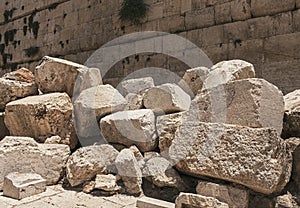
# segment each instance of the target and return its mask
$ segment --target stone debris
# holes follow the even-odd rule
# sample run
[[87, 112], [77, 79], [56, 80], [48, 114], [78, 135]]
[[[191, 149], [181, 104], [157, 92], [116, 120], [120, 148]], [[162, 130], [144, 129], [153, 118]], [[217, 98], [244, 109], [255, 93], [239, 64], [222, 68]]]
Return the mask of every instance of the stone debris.
[[73, 108], [71, 101], [69, 97], [66, 93], [52, 93], [37, 96], [33, 96], [14, 101], [7, 104], [5, 115], [5, 123], [10, 132], [11, 136], [24, 136], [36, 138], [35, 139], [40, 142], [44, 142], [49, 137], [53, 135], [57, 135], [64, 139], [64, 143], [69, 144], [72, 149], [77, 145], [77, 139], [72, 116]]
[[139, 208], [175, 208], [175, 204], [173, 203], [168, 202], [161, 200], [157, 200], [159, 199], [152, 198], [145, 196], [143, 196], [137, 200], [136, 207]]
[[51, 185], [55, 184], [60, 180], [64, 173], [64, 170], [66, 166], [66, 162], [70, 154], [70, 150], [67, 145], [53, 144], [38, 144], [33, 138], [25, 137], [18, 137], [8, 136], [0, 141], [0, 190], [3, 190], [3, 182], [5, 176], [12, 172], [28, 173], [33, 171], [37, 174], [41, 175], [46, 181], [47, 185]]
[[3, 191], [3, 195], [6, 196], [16, 199], [21, 199], [35, 195], [44, 192], [46, 189], [46, 181], [43, 177], [38, 174], [32, 173], [23, 173], [13, 172], [5, 176], [4, 180]]
[[167, 83], [162, 85], [151, 88], [145, 92], [144, 98], [143, 102], [145, 107], [148, 109], [152, 109], [154, 112], [159, 113], [172, 113], [189, 110], [191, 99], [189, 95], [181, 89], [178, 85], [174, 84]]
[[139, 94], [143, 94], [144, 91], [148, 89], [154, 87], [154, 81], [152, 77], [146, 77], [142, 78], [132, 79], [122, 81], [119, 85], [118, 88], [122, 95], [126, 96], [127, 95], [130, 93]]
[[299, 207], [297, 203], [293, 197], [290, 193], [287, 193], [287, 194], [280, 196], [276, 197], [275, 200], [275, 208], [297, 208]]
[[117, 184], [117, 177], [111, 174], [106, 175], [98, 174], [96, 175], [95, 184], [95, 189], [98, 189], [109, 192], [117, 192], [120, 188]]
[[228, 204], [221, 202], [218, 200], [212, 197], [207, 197], [196, 194], [188, 193], [180, 193], [180, 194], [176, 199], [175, 206], [176, 204], [175, 208], [196, 207], [199, 208], [201, 207], [210, 208], [229, 208]]
[[0, 112], [0, 142], [5, 136], [9, 136], [9, 132], [4, 122], [5, 112]]
[[125, 109], [123, 110], [135, 110], [142, 109], [143, 107], [143, 96], [138, 94], [130, 93], [128, 94], [127, 94], [125, 98], [127, 101], [127, 105]]
[[60, 136], [54, 136], [47, 138], [44, 143], [47, 144], [62, 144], [69, 145], [70, 142], [67, 140], [62, 139]]
[[102, 134], [106, 140], [111, 143], [117, 143], [122, 144], [128, 147], [132, 145], [136, 145], [142, 152], [150, 151], [156, 148], [157, 144], [157, 137], [155, 125], [155, 116], [153, 112], [149, 109], [140, 109], [142, 110], [128, 111], [124, 111], [115, 113], [107, 116], [100, 120], [100, 125]]
[[216, 87], [222, 84], [226, 84], [232, 81], [243, 79], [251, 78], [255, 78], [255, 73], [254, 66], [250, 63], [245, 61], [239, 60], [232, 60], [228, 61], [223, 61], [218, 63], [211, 68], [211, 72], [207, 75], [207, 77], [204, 81], [204, 88], [208, 89]]

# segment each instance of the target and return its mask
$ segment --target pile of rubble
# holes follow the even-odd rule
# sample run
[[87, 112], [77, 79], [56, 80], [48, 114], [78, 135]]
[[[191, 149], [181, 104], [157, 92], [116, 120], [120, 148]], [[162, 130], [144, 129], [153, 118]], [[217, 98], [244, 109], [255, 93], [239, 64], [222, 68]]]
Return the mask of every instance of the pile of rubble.
[[[222, 61], [210, 69], [203, 67], [187, 70], [180, 83], [167, 83], [157, 86], [151, 77], [126, 80], [119, 84], [117, 88], [103, 84], [100, 71], [64, 60], [45, 56], [40, 65], [36, 67], [34, 74], [24, 68], [0, 77], [0, 149], [0, 188], [5, 196], [19, 199], [46, 191], [46, 185], [62, 183], [65, 188], [71, 188], [93, 194], [110, 195], [121, 193], [138, 196], [143, 195], [172, 202], [178, 207], [297, 207], [300, 179], [300, 90], [296, 91], [284, 96], [277, 87], [263, 79], [255, 78], [255, 71], [253, 65], [241, 60]], [[140, 201], [137, 206], [143, 207], [144, 202]]]

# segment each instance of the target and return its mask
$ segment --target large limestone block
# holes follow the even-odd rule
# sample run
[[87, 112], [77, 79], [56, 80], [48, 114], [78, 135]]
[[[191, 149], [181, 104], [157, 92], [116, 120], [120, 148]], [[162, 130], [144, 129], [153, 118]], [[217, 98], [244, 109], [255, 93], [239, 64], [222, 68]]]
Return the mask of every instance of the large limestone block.
[[4, 112], [0, 112], [0, 140], [4, 138], [5, 136], [9, 136], [9, 132], [4, 122], [4, 118], [5, 114]]
[[283, 130], [282, 135], [284, 138], [293, 137], [300, 137], [300, 90], [296, 90], [284, 96], [285, 106], [285, 110], [283, 126]]
[[284, 105], [283, 94], [277, 87], [263, 79], [251, 78], [253, 79], [245, 79], [232, 82], [206, 90], [204, 90], [196, 96], [192, 103], [193, 111], [198, 115], [200, 120], [204, 122], [213, 122], [233, 124], [252, 127], [254, 128], [265, 127], [270, 127], [275, 128], [280, 136], [282, 129], [284, 110]]
[[77, 138], [75, 132], [72, 116], [72, 112], [73, 108], [71, 101], [69, 97], [66, 93], [52, 93], [43, 95], [27, 97], [16, 101], [11, 102], [7, 105], [5, 115], [5, 123], [10, 132], [11, 135], [16, 136], [26, 136], [35, 138], [38, 142], [43, 142], [49, 137], [54, 135], [59, 136], [65, 140], [69, 144], [71, 148], [75, 147], [77, 143]]
[[140, 169], [137, 161], [133, 153], [130, 149], [125, 149], [120, 152], [115, 161], [116, 166], [118, 171], [118, 176], [119, 174], [121, 178], [124, 183], [126, 190], [127, 193], [135, 195], [138, 195], [142, 193], [142, 187], [141, 189], [142, 181], [142, 173]]
[[[182, 121], [178, 123], [174, 123], [175, 127], [163, 129], [170, 133], [159, 134], [159, 138], [170, 135], [174, 137], [164, 140], [173, 140], [169, 148], [164, 150], [164, 154], [175, 164], [178, 170], [187, 174], [198, 176], [206, 176], [232, 182], [243, 185], [258, 192], [269, 194], [276, 192], [280, 192], [288, 182], [291, 174], [291, 155], [284, 141], [278, 135], [276, 130], [268, 128], [252, 128], [225, 124], [209, 123], [204, 123], [193, 119], [193, 112], [182, 113]], [[172, 118], [167, 114], [160, 122]]]
[[140, 109], [142, 110], [126, 111], [118, 112], [107, 116], [100, 120], [100, 125], [102, 134], [107, 141], [111, 143], [115, 143], [122, 144], [128, 147], [132, 145], [136, 145], [142, 152], [150, 151], [156, 148], [157, 144], [157, 135], [155, 125], [155, 115], [151, 110], [147, 109]]
[[16, 199], [21, 199], [35, 195], [43, 192], [46, 191], [46, 181], [43, 177], [38, 174], [32, 173], [22, 173], [14, 172], [9, 174], [4, 178], [3, 195], [6, 196]]
[[207, 197], [196, 194], [188, 193], [180, 193], [180, 194], [176, 199], [175, 204], [175, 208], [194, 207], [201, 208], [199, 207], [212, 208], [229, 208], [229, 206], [225, 203], [221, 202], [218, 200], [212, 197]]
[[131, 79], [123, 81], [122, 81], [118, 87], [120, 91], [124, 96], [130, 93], [139, 94], [143, 93], [146, 90], [150, 88], [154, 87], [154, 81], [152, 77], [143, 77], [145, 78]]
[[287, 11], [293, 10], [295, 7], [295, 0], [276, 1], [268, 0], [252, 0], [251, 3], [251, 12], [254, 17], [270, 15]]
[[96, 145], [91, 146], [83, 147], [74, 152], [69, 158], [67, 162], [66, 168], [67, 174], [67, 178], [71, 186], [76, 186], [81, 184], [92, 179], [92, 178], [98, 174], [105, 174], [114, 171], [114, 162], [119, 152], [110, 145], [106, 144]]
[[221, 84], [225, 84], [231, 81], [239, 80], [241, 79], [254, 78], [255, 76], [255, 72], [254, 67], [252, 64], [245, 61], [239, 60], [232, 60], [228, 61], [223, 61], [218, 63], [211, 68], [211, 72], [207, 75], [207, 77], [204, 81], [204, 85], [203, 87], [207, 89], [215, 87]]
[[74, 103], [75, 118], [77, 134], [81, 137], [85, 138], [98, 136], [99, 132], [98, 122], [99, 122], [101, 118], [111, 113], [123, 110], [126, 106], [127, 102], [125, 98], [114, 88], [110, 85], [98, 85], [98, 86], [87, 89], [81, 92], [81, 93]]
[[248, 208], [249, 197], [249, 193], [247, 190], [230, 186], [228, 185], [224, 185], [203, 181], [199, 181], [198, 186], [197, 184], [196, 190], [197, 194], [208, 197], [213, 197], [219, 200], [219, 201], [227, 203], [229, 207], [240, 208]]
[[174, 84], [167, 83], [156, 87], [151, 88], [145, 92], [144, 99], [143, 98], [144, 105], [147, 109], [151, 109], [156, 112], [161, 113], [161, 112], [168, 113], [172, 113], [177, 112], [184, 111], [188, 110], [190, 106], [191, 100], [190, 96], [185, 92], [178, 86]]
[[66, 162], [70, 154], [70, 150], [67, 145], [55, 144], [39, 144], [32, 138], [24, 137], [20, 137], [6, 136], [0, 143], [0, 190], [4, 189], [3, 188], [4, 177], [10, 173], [13, 172], [27, 173], [32, 171], [46, 179], [47, 185], [51, 185], [55, 184], [59, 181], [63, 174], [66, 166]]

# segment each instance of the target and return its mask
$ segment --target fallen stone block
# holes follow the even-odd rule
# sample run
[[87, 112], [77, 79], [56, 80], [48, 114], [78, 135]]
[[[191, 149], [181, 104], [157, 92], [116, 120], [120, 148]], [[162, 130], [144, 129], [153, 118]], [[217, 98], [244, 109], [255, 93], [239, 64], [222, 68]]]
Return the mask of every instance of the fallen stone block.
[[83, 147], [75, 151], [69, 158], [66, 165], [66, 169], [67, 179], [71, 186], [76, 186], [90, 180], [98, 174], [106, 174], [111, 172], [115, 172], [114, 162], [119, 152], [110, 145], [108, 144], [104, 144], [100, 145], [95, 145], [91, 146]]
[[8, 174], [4, 179], [3, 191], [3, 195], [9, 197], [16, 199], [21, 199], [35, 195], [44, 192], [46, 189], [46, 181], [43, 177], [38, 174], [32, 173], [22, 173], [15, 172]]
[[122, 144], [128, 147], [132, 145], [136, 145], [142, 152], [150, 151], [156, 148], [157, 144], [157, 137], [155, 125], [155, 115], [151, 110], [147, 109], [140, 109], [142, 110], [128, 111], [118, 112], [107, 116], [100, 120], [101, 133], [108, 142]]
[[29, 70], [23, 67], [23, 68], [17, 70], [9, 73], [4, 74], [2, 77], [3, 78], [7, 80], [12, 80], [22, 82], [30, 83], [34, 83], [35, 81], [35, 79], [33, 73]]
[[142, 109], [143, 107], [143, 96], [138, 94], [130, 93], [126, 95], [125, 99], [127, 100], [127, 104], [125, 109], [123, 110], [135, 110]]
[[95, 189], [98, 189], [109, 192], [115, 192], [119, 190], [120, 188], [117, 184], [117, 177], [111, 174], [106, 175], [98, 174], [96, 175], [95, 184]]
[[223, 61], [218, 63], [211, 68], [211, 72], [207, 75], [207, 77], [204, 81], [203, 87], [207, 89], [209, 89], [217, 86], [221, 84], [225, 84], [229, 82], [242, 79], [253, 78], [255, 77], [255, 72], [254, 67], [252, 64], [245, 61], [239, 60], [231, 60], [229, 61]]
[[138, 199], [136, 204], [137, 208], [175, 208], [175, 205], [176, 204], [161, 200], [159, 200], [157, 199], [144, 196]]
[[9, 136], [9, 132], [4, 122], [4, 118], [5, 114], [4, 112], [0, 112], [0, 140], [4, 138], [5, 136]]
[[249, 193], [246, 189], [236, 188], [228, 185], [224, 185], [203, 181], [199, 181], [198, 186], [197, 184], [196, 190], [197, 194], [208, 197], [212, 197], [217, 199], [222, 202], [227, 203], [229, 207], [242, 208], [248, 208], [249, 198]]
[[296, 90], [284, 96], [285, 106], [285, 110], [283, 124], [283, 130], [282, 134], [283, 138], [296, 137], [300, 137], [300, 90]]
[[0, 141], [0, 190], [3, 190], [3, 182], [5, 176], [12, 172], [28, 173], [33, 171], [37, 174], [41, 175], [46, 181], [47, 185], [52, 185], [57, 183], [61, 178], [64, 172], [66, 166], [66, 162], [70, 154], [70, 150], [67, 145], [53, 144], [38, 144], [33, 138], [23, 137], [18, 137], [8, 136]]
[[175, 208], [193, 207], [197, 207], [214, 208], [229, 208], [229, 206], [225, 203], [221, 202], [218, 200], [212, 197], [207, 197], [196, 194], [188, 193], [180, 193], [180, 194], [176, 199], [175, 206], [176, 204]]
[[118, 87], [118, 88], [122, 95], [126, 96], [127, 94], [132, 93], [137, 94], [141, 94], [146, 90], [150, 88], [154, 87], [154, 81], [152, 77], [146, 77], [142, 78], [132, 79], [122, 81]]
[[178, 86], [175, 84], [171, 84], [167, 83], [156, 87], [151, 88], [145, 92], [143, 101], [144, 105], [147, 109], [151, 109], [155, 112], [160, 113], [172, 113], [189, 110], [191, 99], [189, 95], [185, 92]]
[[59, 136], [65, 140], [65, 143], [69, 144], [71, 148], [75, 147], [77, 143], [77, 139], [73, 122], [72, 114], [73, 108], [72, 103], [69, 97], [66, 93], [52, 93], [43, 95], [27, 97], [22, 99], [11, 102], [7, 105], [5, 115], [5, 123], [10, 132], [11, 135], [16, 136], [26, 136], [35, 138], [38, 142], [44, 142], [49, 137], [55, 135]]

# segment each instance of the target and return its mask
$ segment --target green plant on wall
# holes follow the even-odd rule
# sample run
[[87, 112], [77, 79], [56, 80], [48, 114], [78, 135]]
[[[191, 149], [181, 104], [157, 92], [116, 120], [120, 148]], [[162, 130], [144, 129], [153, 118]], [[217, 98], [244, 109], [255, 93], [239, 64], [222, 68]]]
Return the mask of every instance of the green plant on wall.
[[129, 21], [135, 24], [139, 24], [141, 21], [146, 15], [149, 8], [149, 5], [144, 2], [146, 1], [142, 0], [123, 0], [122, 5], [121, 3], [121, 8], [119, 12], [119, 16], [122, 21]]

